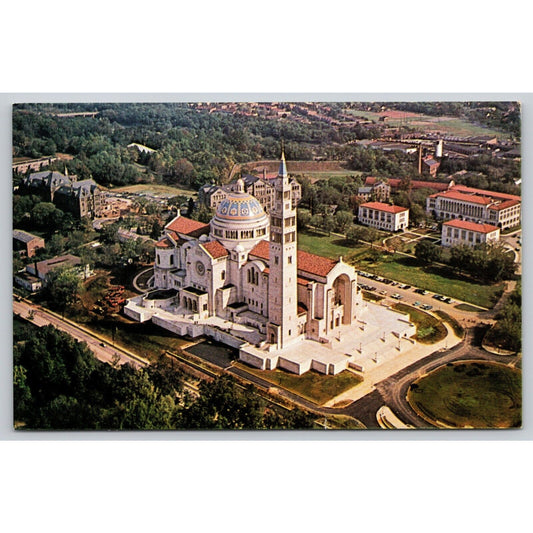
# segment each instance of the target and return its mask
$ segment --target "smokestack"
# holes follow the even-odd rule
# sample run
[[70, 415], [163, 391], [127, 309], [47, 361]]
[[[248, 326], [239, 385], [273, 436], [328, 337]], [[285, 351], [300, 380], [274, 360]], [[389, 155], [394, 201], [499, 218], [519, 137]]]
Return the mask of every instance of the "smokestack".
[[418, 173], [421, 174], [422, 174], [422, 146], [423, 145], [419, 144], [418, 157]]
[[437, 142], [437, 143], [435, 151], [435, 156], [438, 158], [442, 158], [443, 152], [443, 141], [442, 139]]

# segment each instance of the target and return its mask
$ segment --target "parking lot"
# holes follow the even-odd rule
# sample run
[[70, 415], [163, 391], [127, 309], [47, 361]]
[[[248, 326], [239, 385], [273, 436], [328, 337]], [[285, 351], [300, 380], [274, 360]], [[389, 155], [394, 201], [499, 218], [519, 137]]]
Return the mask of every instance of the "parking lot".
[[436, 308], [449, 311], [453, 310], [453, 305], [459, 303], [454, 300], [446, 296], [430, 292], [424, 289], [405, 284], [370, 273], [363, 271], [358, 271], [358, 287], [363, 290], [376, 293], [386, 298], [398, 301], [403, 301], [415, 307], [419, 307], [424, 310], [431, 310]]

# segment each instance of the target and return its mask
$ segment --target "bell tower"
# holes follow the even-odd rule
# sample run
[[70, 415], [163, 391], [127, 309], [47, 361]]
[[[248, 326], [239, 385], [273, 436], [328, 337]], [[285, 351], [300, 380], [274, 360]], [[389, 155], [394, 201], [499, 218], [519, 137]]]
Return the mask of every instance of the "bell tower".
[[267, 329], [267, 341], [282, 348], [298, 337], [297, 308], [297, 245], [296, 222], [296, 209], [293, 205], [292, 196], [292, 189], [289, 181], [283, 149], [278, 175], [275, 181], [274, 190], [274, 202], [270, 217], [269, 270], [269, 321]]

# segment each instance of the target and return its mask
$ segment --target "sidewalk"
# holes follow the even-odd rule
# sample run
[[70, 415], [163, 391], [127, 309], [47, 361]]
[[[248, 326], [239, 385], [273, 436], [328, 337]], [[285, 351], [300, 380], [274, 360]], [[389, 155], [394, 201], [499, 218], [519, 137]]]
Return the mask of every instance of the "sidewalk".
[[344, 392], [322, 405], [322, 407], [334, 407], [337, 403], [349, 400], [356, 401], [375, 390], [375, 385], [406, 367], [427, 356], [440, 350], [448, 349], [462, 342], [462, 339], [456, 336], [448, 324], [443, 323], [447, 330], [448, 334], [444, 339], [434, 344], [428, 345], [417, 343], [412, 349], [407, 352], [399, 354], [396, 358], [379, 364], [363, 373], [364, 381], [352, 388]]

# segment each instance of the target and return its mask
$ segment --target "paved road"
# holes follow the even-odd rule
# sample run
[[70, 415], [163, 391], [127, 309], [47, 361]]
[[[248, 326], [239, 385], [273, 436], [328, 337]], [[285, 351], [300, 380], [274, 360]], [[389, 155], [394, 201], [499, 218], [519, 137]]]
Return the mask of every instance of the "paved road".
[[469, 330], [464, 342], [451, 349], [433, 353], [427, 357], [405, 368], [376, 385], [376, 390], [343, 410], [343, 412], [358, 419], [370, 428], [379, 428], [375, 415], [381, 406], [386, 405], [405, 423], [421, 428], [428, 428], [433, 427], [419, 417], [406, 401], [407, 390], [411, 383], [423, 375], [449, 362], [470, 359], [498, 362], [508, 364], [516, 364], [518, 357], [501, 356], [487, 352], [480, 347], [474, 337], [473, 330]]
[[90, 333], [86, 330], [36, 305], [30, 304], [25, 301], [14, 301], [13, 304], [14, 313], [25, 318], [33, 311], [33, 323], [40, 327], [49, 324], [69, 334], [80, 341], [86, 342], [89, 348], [99, 360], [111, 363], [116, 361], [120, 364], [128, 363], [138, 368], [147, 364], [140, 358], [117, 347], [109, 346], [107, 342], [97, 336]]

